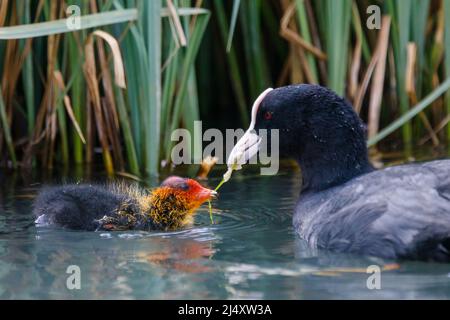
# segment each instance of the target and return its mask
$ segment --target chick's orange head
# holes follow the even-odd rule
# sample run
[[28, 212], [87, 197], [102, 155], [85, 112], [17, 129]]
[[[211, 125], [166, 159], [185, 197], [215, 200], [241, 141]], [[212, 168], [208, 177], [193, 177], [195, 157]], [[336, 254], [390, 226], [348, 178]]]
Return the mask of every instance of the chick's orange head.
[[185, 201], [193, 207], [197, 207], [206, 201], [217, 196], [217, 192], [213, 190], [206, 188], [201, 185], [196, 181], [192, 179], [187, 178], [183, 178], [176, 176], [172, 176], [162, 181], [161, 187], [165, 187], [170, 188], [179, 196], [185, 199]]

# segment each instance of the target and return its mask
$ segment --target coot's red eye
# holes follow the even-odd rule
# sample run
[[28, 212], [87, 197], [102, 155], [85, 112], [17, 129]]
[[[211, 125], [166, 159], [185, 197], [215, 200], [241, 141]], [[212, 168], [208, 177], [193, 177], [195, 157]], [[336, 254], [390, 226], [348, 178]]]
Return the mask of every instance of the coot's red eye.
[[266, 111], [268, 112], [265, 112], [264, 116], [265, 120], [270, 120], [272, 117], [272, 112]]

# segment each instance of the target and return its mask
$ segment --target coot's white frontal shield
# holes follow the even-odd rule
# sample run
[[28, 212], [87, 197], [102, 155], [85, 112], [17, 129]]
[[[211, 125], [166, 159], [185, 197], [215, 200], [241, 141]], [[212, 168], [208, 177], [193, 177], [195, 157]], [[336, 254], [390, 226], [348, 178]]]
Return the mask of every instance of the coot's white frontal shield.
[[253, 156], [257, 154], [261, 140], [254, 129], [256, 121], [256, 117], [258, 112], [259, 107], [262, 101], [269, 92], [273, 90], [273, 88], [268, 88], [258, 96], [253, 105], [251, 115], [251, 122], [249, 127], [245, 133], [242, 137], [237, 143], [231, 151], [227, 161], [228, 170], [224, 175], [224, 180], [227, 181], [231, 176], [232, 171], [241, 169], [243, 164], [247, 163]]

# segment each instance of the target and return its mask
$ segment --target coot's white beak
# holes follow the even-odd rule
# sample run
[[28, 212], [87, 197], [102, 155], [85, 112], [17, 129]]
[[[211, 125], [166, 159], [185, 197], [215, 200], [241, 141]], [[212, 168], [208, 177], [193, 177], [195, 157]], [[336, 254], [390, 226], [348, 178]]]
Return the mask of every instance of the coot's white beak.
[[249, 128], [242, 137], [233, 148], [230, 154], [227, 162], [228, 170], [224, 175], [224, 180], [228, 181], [231, 176], [232, 171], [241, 169], [243, 164], [247, 163], [250, 158], [257, 154], [261, 140], [254, 129], [256, 121], [256, 116], [260, 105], [262, 101], [269, 92], [273, 90], [271, 87], [262, 92], [259, 96], [255, 101], [252, 108], [251, 118], [251, 122]]
[[233, 169], [236, 170], [241, 169], [243, 164], [247, 163], [249, 159], [253, 157], [258, 152], [261, 139], [256, 133], [255, 129], [248, 129], [234, 147], [231, 152], [227, 162], [228, 167], [234, 166]]

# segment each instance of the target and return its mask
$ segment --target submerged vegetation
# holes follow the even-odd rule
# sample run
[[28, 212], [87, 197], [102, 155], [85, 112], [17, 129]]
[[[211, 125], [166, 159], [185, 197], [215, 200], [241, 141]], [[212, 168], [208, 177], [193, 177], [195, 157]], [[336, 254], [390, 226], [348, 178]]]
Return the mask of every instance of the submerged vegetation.
[[[207, 125], [221, 128], [247, 127], [251, 102], [267, 87], [305, 82], [325, 85], [349, 99], [368, 125], [369, 145], [383, 148], [394, 142], [403, 146], [407, 153], [416, 145], [448, 146], [450, 139], [450, 59], [450, 0], [387, 0], [381, 1], [355, 0], [177, 0], [70, 0], [58, 1], [36, 0], [1, 0], [0, 8], [0, 165], [10, 167], [49, 167], [93, 162], [102, 159], [107, 173], [127, 172], [137, 176], [157, 174], [163, 168], [170, 168], [171, 133], [175, 128], [184, 127], [193, 133], [195, 120], [203, 119]], [[69, 29], [66, 18], [75, 12], [71, 4], [81, 8], [80, 30]]]

